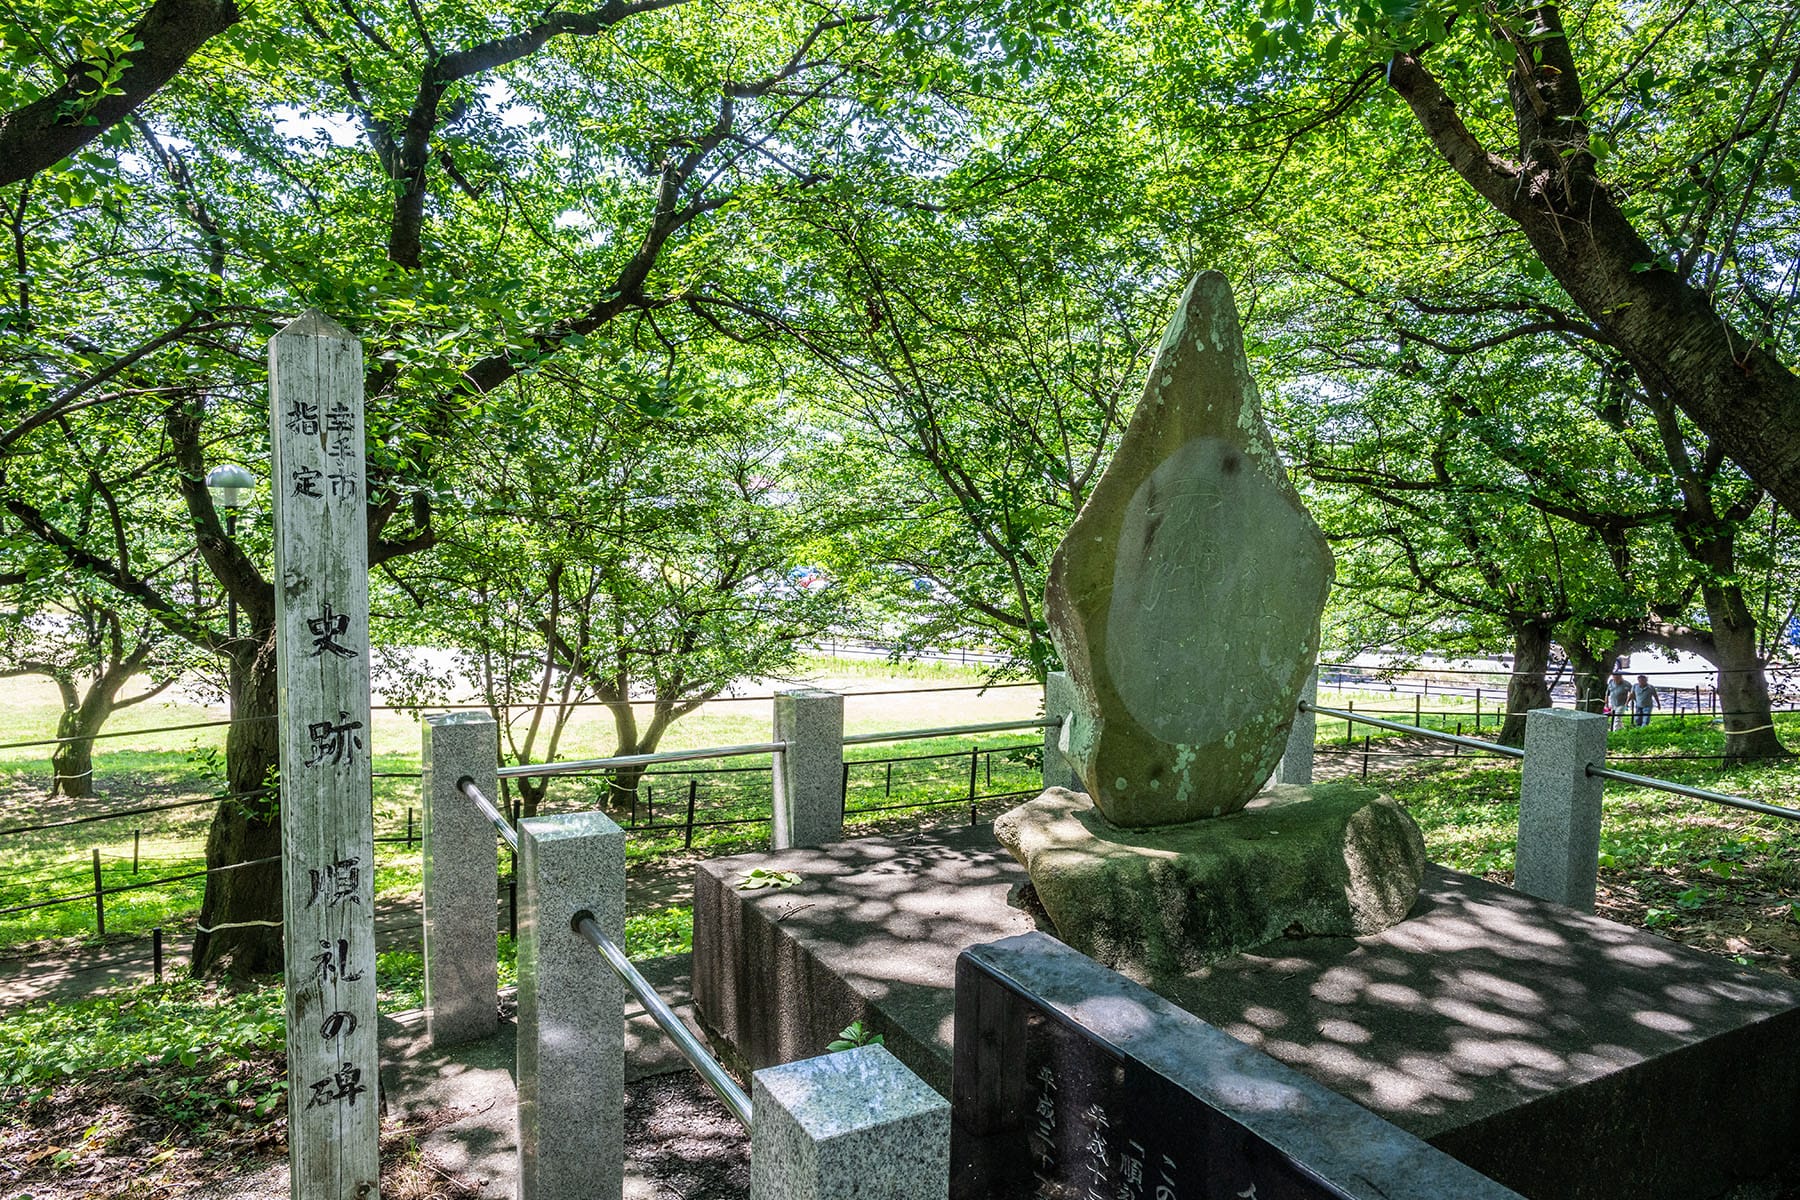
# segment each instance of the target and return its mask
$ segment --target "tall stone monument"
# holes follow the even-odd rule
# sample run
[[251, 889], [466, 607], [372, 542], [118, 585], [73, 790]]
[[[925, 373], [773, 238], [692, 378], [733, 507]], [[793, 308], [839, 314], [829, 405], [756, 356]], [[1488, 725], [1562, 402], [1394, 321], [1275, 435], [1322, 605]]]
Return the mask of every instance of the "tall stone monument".
[[1279, 759], [1318, 648], [1320, 618], [1334, 573], [1328, 545], [1288, 479], [1261, 416], [1229, 285], [1217, 272], [1195, 277], [1161, 343], [1142, 398], [1113, 459], [1053, 558], [1047, 592], [1048, 620], [1077, 698], [1060, 745], [1088, 793], [1052, 789], [998, 820], [995, 832], [1029, 870], [1039, 897], [1066, 942], [1116, 968], [1145, 976], [1182, 971], [1287, 932], [1361, 935], [1402, 920], [1416, 898], [1425, 859], [1417, 826], [1393, 800], [1353, 786], [1264, 788]]

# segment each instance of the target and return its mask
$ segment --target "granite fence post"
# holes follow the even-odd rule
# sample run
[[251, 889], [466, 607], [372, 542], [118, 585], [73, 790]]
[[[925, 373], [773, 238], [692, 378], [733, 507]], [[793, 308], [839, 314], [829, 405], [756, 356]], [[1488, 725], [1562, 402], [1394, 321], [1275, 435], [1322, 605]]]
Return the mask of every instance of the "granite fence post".
[[[1313, 783], [1313, 765], [1316, 734], [1316, 715], [1310, 708], [1298, 709], [1290, 729], [1284, 753], [1277, 768], [1276, 779], [1278, 783], [1307, 786]], [[1300, 698], [1306, 705], [1316, 705], [1318, 689], [1318, 672], [1316, 666], [1305, 681]]]
[[1076, 710], [1076, 694], [1067, 672], [1049, 672], [1045, 680], [1044, 706], [1046, 719], [1059, 721], [1059, 725], [1047, 726], [1044, 731], [1042, 781], [1045, 789], [1057, 787], [1079, 792], [1086, 791], [1064, 751], [1069, 727], [1068, 717]]
[[519, 984], [517, 1046], [519, 1200], [620, 1200], [623, 1190], [623, 1034], [625, 986], [599, 952], [573, 929], [576, 916], [590, 912], [602, 933], [619, 945], [624, 941], [624, 832], [603, 813], [590, 812], [524, 819], [518, 824], [521, 888], [517, 963]]
[[880, 1045], [864, 1047], [765, 1069], [752, 1074], [751, 1200], [944, 1200], [949, 1189], [950, 1105]]
[[1602, 715], [1569, 710], [1538, 709], [1527, 714], [1516, 853], [1515, 888], [1522, 892], [1591, 913], [1596, 892], [1603, 780], [1587, 775], [1588, 765], [1605, 765], [1607, 721]]
[[497, 992], [496, 901], [498, 878], [497, 839], [493, 823], [461, 792], [460, 781], [469, 777], [485, 795], [497, 798], [498, 727], [490, 714], [465, 712], [426, 717], [422, 724], [423, 886], [425, 997], [428, 1037], [434, 1047], [478, 1040], [497, 1030]]
[[786, 743], [786, 750], [774, 754], [773, 777], [774, 806], [772, 840], [774, 850], [820, 845], [841, 840], [845, 797], [843, 754], [844, 697], [837, 693], [815, 689], [797, 689], [775, 693], [773, 740]]

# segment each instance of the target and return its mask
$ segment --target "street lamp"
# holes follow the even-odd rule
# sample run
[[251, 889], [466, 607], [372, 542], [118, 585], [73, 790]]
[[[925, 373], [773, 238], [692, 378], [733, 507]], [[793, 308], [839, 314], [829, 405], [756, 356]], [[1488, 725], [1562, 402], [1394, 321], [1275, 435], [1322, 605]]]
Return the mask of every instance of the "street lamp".
[[[238, 512], [250, 504], [250, 491], [257, 485], [254, 475], [244, 467], [234, 464], [224, 464], [210, 470], [205, 479], [206, 486], [212, 494], [216, 506], [224, 510], [227, 538], [235, 539]], [[235, 641], [237, 635], [237, 608], [234, 596], [228, 587], [228, 636]]]

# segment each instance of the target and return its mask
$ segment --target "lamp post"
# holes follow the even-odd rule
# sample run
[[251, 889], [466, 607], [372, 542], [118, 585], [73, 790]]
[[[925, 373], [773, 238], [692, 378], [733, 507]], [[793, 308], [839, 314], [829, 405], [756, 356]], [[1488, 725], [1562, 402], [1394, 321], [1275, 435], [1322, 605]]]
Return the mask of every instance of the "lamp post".
[[[208, 472], [205, 481], [217, 507], [224, 509], [227, 538], [235, 539], [238, 512], [250, 504], [250, 491], [255, 487], [256, 479], [248, 469], [235, 464], [222, 464]], [[228, 636], [234, 641], [237, 637], [237, 607], [234, 595], [227, 586], [228, 604]]]

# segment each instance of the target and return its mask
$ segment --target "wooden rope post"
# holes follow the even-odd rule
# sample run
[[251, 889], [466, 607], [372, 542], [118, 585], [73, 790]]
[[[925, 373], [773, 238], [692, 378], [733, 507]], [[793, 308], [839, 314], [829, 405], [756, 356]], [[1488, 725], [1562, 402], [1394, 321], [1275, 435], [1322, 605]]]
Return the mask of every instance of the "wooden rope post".
[[319, 312], [309, 311], [279, 332], [269, 343], [269, 368], [282, 828], [291, 1195], [309, 1200], [366, 1200], [377, 1195], [379, 1174], [373, 847], [368, 648], [367, 531], [361, 343]]

